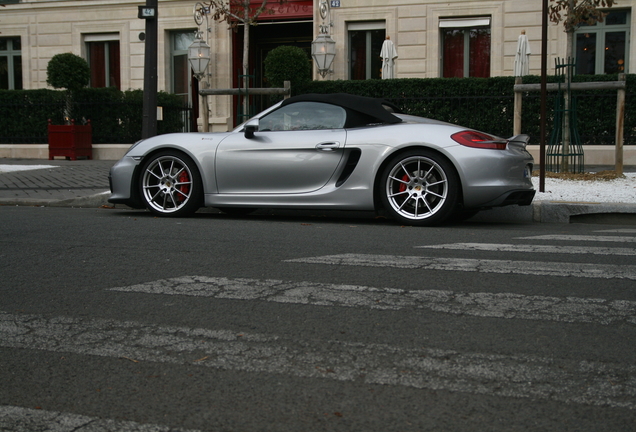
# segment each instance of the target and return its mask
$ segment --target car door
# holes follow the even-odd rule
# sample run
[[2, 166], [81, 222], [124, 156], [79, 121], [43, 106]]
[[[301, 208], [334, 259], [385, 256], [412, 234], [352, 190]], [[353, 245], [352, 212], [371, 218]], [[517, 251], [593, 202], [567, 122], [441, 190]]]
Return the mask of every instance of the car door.
[[346, 137], [344, 126], [346, 114], [345, 110], [334, 105], [311, 102], [300, 102], [293, 104], [285, 105], [260, 119], [258, 130], [252, 136], [241, 133], [232, 134], [222, 141], [217, 150], [215, 167], [219, 194], [297, 194], [308, 193], [319, 189], [325, 185], [333, 175], [342, 158]]

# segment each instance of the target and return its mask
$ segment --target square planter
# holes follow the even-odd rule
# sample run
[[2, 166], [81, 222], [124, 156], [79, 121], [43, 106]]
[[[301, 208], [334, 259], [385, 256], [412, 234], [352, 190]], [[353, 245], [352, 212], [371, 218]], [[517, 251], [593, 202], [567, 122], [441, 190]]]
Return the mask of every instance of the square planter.
[[87, 125], [76, 125], [73, 119], [71, 125], [53, 125], [49, 118], [48, 126], [49, 160], [51, 160], [56, 156], [62, 156], [72, 160], [77, 160], [77, 157], [85, 157], [92, 160], [92, 127], [89, 119]]

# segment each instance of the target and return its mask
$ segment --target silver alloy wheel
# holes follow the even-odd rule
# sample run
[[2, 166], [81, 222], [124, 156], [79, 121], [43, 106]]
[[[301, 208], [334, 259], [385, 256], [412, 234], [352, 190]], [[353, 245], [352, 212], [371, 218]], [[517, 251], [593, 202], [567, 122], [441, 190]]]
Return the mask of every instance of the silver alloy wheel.
[[144, 170], [142, 178], [142, 191], [145, 202], [156, 212], [162, 214], [168, 214], [177, 212], [185, 207], [192, 198], [193, 188], [193, 175], [190, 169], [186, 163], [177, 157], [172, 155], [166, 155], [154, 159]]
[[411, 220], [421, 220], [429, 218], [437, 213], [445, 204], [449, 191], [449, 180], [445, 171], [437, 162], [427, 157], [417, 155], [405, 158], [396, 163], [390, 171], [386, 179], [385, 193], [388, 202], [394, 211], [402, 217]]

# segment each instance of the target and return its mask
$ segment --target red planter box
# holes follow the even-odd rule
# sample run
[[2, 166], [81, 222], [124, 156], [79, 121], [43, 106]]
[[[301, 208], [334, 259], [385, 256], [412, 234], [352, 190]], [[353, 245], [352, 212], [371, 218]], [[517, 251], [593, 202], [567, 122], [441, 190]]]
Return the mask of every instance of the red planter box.
[[52, 125], [49, 119], [48, 130], [49, 154], [49, 160], [51, 160], [56, 156], [61, 156], [75, 160], [79, 157], [86, 157], [92, 160], [92, 127], [89, 119], [87, 125], [76, 125], [73, 119], [71, 125]]

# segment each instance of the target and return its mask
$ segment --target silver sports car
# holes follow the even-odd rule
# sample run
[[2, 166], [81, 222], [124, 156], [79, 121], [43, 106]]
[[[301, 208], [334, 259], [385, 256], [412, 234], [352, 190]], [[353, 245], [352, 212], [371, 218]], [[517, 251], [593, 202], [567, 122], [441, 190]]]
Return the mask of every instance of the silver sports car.
[[185, 133], [161, 135], [137, 142], [110, 171], [111, 203], [122, 203], [135, 208], [146, 208], [159, 216], [188, 216], [203, 206], [214, 207], [231, 214], [247, 213], [258, 208], [324, 209], [381, 211], [402, 224], [425, 226], [471, 216], [483, 209], [508, 205], [530, 205], [535, 193], [531, 180], [533, 159], [526, 149], [528, 138], [525, 134], [505, 139], [455, 125], [403, 114], [385, 100], [343, 94], [303, 95], [287, 99], [271, 107], [228, 133]]

